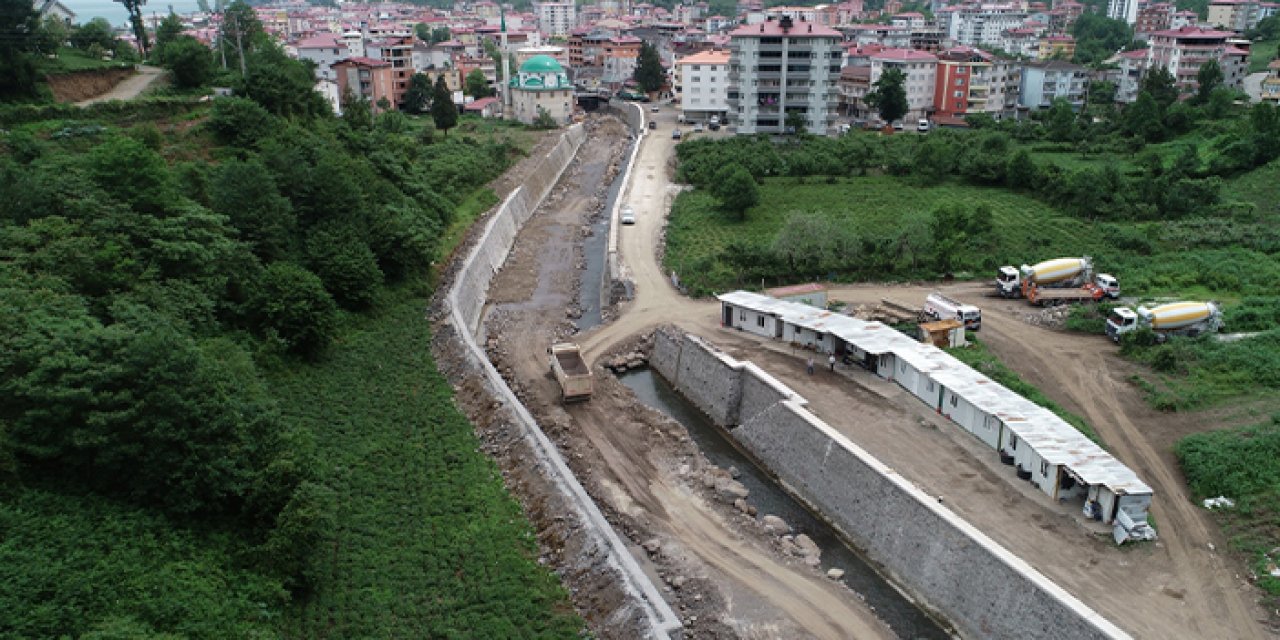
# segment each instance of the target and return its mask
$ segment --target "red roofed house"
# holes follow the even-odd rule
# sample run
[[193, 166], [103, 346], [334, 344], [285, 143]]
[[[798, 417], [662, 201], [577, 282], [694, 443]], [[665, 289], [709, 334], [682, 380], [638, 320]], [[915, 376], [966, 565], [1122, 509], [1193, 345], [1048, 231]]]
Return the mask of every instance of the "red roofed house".
[[397, 105], [393, 84], [392, 66], [390, 62], [368, 58], [348, 58], [332, 64], [332, 68], [337, 76], [339, 94], [344, 97], [349, 91], [356, 96], [362, 96], [369, 100], [375, 113], [382, 111], [377, 103], [384, 98], [390, 103], [390, 108], [395, 109]]
[[500, 103], [498, 99], [493, 97], [488, 97], [475, 100], [463, 107], [463, 113], [477, 115], [484, 118], [492, 118], [500, 115]]
[[834, 124], [837, 101], [836, 83], [842, 66], [841, 33], [831, 28], [784, 15], [778, 19], [740, 27], [731, 32], [728, 98], [729, 118], [737, 133], [785, 133], [787, 116], [800, 117], [809, 133], [827, 136]]
[[1268, 65], [1268, 76], [1263, 79], [1261, 87], [1261, 101], [1280, 107], [1280, 60], [1272, 60]]
[[636, 69], [641, 48], [642, 40], [634, 36], [626, 35], [621, 35], [609, 39], [604, 43], [602, 59], [603, 65], [602, 81], [612, 88], [620, 88], [622, 84], [633, 77]]
[[335, 76], [332, 67], [333, 63], [348, 57], [350, 54], [346, 45], [337, 34], [321, 34], [298, 42], [294, 46], [297, 52], [297, 57], [302, 60], [307, 60], [315, 63], [315, 76], [317, 80], [334, 80]]

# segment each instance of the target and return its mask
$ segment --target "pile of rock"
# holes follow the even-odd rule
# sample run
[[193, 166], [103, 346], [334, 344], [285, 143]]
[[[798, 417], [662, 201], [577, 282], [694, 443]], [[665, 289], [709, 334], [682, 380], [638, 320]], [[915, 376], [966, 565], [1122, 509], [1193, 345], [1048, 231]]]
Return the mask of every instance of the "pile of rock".
[[1055, 329], [1063, 328], [1074, 307], [1070, 305], [1064, 305], [1047, 308], [1029, 313], [1023, 311], [1018, 311], [1014, 312], [1021, 315], [1024, 322], [1032, 325]]
[[616, 374], [620, 374], [630, 370], [644, 368], [648, 366], [648, 356], [641, 351], [636, 350], [610, 358], [606, 361], [605, 366], [610, 370]]

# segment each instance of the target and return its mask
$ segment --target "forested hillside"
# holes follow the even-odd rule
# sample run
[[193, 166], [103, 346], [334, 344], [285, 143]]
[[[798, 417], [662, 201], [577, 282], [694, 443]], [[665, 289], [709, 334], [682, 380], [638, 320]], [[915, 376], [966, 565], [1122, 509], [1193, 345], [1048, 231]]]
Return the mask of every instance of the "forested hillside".
[[555, 577], [536, 564], [530, 531], [430, 360], [425, 309], [430, 269], [443, 252], [440, 238], [463, 202], [491, 201], [482, 187], [518, 157], [530, 139], [522, 129], [465, 121], [446, 139], [415, 119], [356, 108], [340, 120], [309, 95], [273, 92], [299, 72], [272, 49], [257, 52], [239, 97], [202, 102], [163, 98], [82, 110], [54, 105], [0, 108], [0, 491], [0, 637], [322, 637], [571, 636], [580, 628]]

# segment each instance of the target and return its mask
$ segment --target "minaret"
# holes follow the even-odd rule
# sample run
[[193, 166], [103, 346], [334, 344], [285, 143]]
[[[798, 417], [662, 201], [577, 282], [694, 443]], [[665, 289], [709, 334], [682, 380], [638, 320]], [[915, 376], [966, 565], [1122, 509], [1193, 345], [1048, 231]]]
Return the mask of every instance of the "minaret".
[[510, 88], [512, 79], [510, 72], [509, 57], [507, 50], [508, 43], [507, 36], [507, 26], [505, 20], [505, 9], [499, 1], [500, 13], [500, 61], [502, 72], [502, 80], [499, 88], [501, 92], [503, 108], [503, 119], [510, 119], [512, 115], [512, 104]]

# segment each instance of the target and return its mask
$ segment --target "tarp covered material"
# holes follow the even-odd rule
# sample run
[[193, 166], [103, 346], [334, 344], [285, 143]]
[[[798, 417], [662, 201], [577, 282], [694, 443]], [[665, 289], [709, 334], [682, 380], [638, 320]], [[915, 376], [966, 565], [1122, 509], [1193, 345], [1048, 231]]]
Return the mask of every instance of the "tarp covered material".
[[1006, 428], [1033, 449], [1048, 464], [1063, 465], [1074, 478], [1087, 484], [1105, 486], [1117, 495], [1151, 495], [1153, 491], [1128, 468], [1057, 415], [998, 384], [937, 347], [919, 342], [879, 322], [871, 322], [797, 303], [793, 303], [746, 291], [736, 291], [716, 296], [724, 304], [772, 315], [787, 323], [821, 333], [829, 333], [869, 354], [891, 354], [960, 397], [983, 413], [999, 418]]

